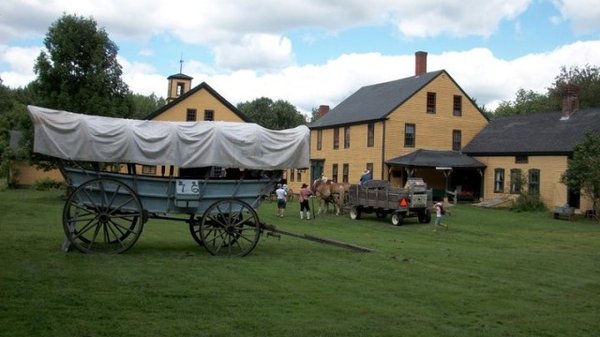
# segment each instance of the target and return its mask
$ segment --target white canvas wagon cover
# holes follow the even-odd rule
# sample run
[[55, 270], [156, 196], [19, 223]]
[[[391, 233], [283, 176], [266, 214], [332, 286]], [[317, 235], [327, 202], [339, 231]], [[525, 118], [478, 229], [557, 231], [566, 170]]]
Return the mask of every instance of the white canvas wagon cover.
[[305, 168], [309, 166], [309, 129], [305, 126], [282, 130], [270, 130], [253, 123], [225, 122], [171, 122], [127, 119], [87, 115], [32, 106], [28, 106], [34, 127], [34, 151], [43, 154], [67, 160], [104, 162], [133, 163], [149, 165], [172, 165], [184, 168], [212, 166], [270, 170], [292, 168]]

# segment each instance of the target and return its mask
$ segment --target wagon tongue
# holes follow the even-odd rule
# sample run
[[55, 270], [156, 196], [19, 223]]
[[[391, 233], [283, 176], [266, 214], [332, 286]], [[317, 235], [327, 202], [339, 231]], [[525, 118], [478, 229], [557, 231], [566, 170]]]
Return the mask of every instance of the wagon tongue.
[[280, 235], [290, 236], [302, 239], [321, 243], [335, 246], [361, 252], [370, 252], [374, 251], [373, 249], [361, 246], [356, 245], [349, 243], [331, 239], [319, 237], [308, 234], [300, 234], [286, 231], [278, 229], [273, 225], [269, 224], [261, 223], [261, 227], [267, 231], [267, 236], [274, 236], [280, 238]]

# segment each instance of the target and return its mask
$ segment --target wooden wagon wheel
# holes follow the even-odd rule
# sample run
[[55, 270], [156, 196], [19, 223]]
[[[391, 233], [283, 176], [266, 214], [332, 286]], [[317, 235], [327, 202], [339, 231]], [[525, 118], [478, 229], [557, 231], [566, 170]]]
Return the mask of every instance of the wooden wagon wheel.
[[232, 256], [244, 256], [250, 253], [256, 246], [259, 240], [261, 232], [260, 224], [258, 216], [255, 211], [250, 205], [243, 201], [238, 199], [224, 199], [216, 202], [207, 208], [203, 215], [199, 230], [200, 237], [203, 244], [207, 251], [213, 255]]
[[114, 253], [121, 253], [132, 247], [138, 239], [142, 231], [145, 219], [141, 202], [134, 191], [126, 184], [117, 180], [106, 178], [99, 178], [85, 182], [74, 190], [66, 201], [63, 211], [63, 227], [66, 237], [75, 248], [85, 253], [99, 252]]

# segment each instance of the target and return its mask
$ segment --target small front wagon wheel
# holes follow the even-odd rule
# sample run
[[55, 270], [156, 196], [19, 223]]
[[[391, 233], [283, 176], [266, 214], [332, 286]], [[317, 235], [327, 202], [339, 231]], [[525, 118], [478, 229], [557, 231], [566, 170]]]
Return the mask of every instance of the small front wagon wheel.
[[217, 201], [207, 208], [202, 217], [199, 232], [202, 242], [209, 253], [213, 255], [228, 256], [245, 256], [251, 252], [256, 246], [259, 240], [261, 232], [261, 227], [258, 216], [253, 208], [244, 201], [236, 199], [227, 199]]
[[353, 221], [354, 220], [360, 219], [361, 215], [361, 210], [360, 206], [353, 206], [350, 210], [350, 217]]
[[401, 226], [403, 223], [403, 214], [399, 212], [393, 212], [391, 218], [391, 223], [396, 226]]
[[142, 231], [145, 220], [144, 213], [141, 202], [134, 191], [126, 184], [117, 180], [105, 178], [99, 178], [87, 181], [79, 186], [69, 195], [63, 210], [63, 227], [66, 237], [75, 248], [85, 253], [99, 252], [112, 253], [121, 253], [132, 247], [138, 239]]

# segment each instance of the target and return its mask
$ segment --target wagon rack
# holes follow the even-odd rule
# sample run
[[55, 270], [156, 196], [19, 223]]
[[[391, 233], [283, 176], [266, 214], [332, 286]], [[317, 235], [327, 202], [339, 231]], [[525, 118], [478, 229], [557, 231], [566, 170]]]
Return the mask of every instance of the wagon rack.
[[[68, 250], [72, 247], [84, 253], [100, 252], [115, 253], [125, 252], [137, 242], [148, 219], [172, 220], [186, 222], [192, 238], [212, 255], [245, 256], [254, 250], [263, 231], [272, 236], [287, 235], [360, 251], [371, 249], [334, 240], [286, 232], [260, 221], [256, 211], [263, 199], [281, 179], [281, 169], [308, 167], [309, 160], [309, 130], [304, 126], [279, 131], [269, 130], [250, 123], [214, 122], [157, 122], [84, 115], [32, 106], [27, 106], [34, 126], [34, 152], [62, 159], [61, 171], [68, 185], [69, 194], [64, 206], [62, 220], [65, 237], [63, 249]], [[162, 176], [136, 174], [136, 165], [161, 166]], [[195, 175], [175, 177], [173, 166], [181, 168], [194, 168]], [[117, 167], [112, 173], [101, 168]], [[165, 176], [165, 167], [170, 167], [169, 172]]]

